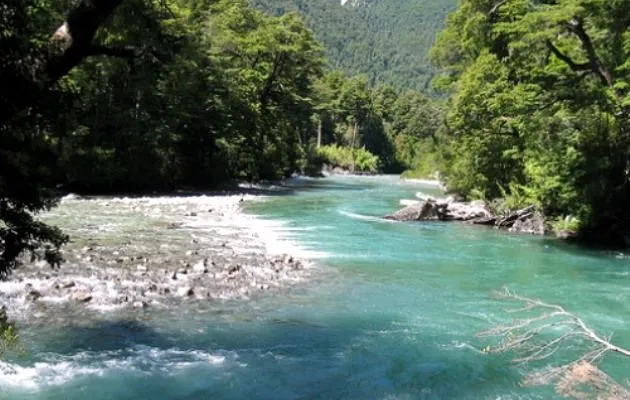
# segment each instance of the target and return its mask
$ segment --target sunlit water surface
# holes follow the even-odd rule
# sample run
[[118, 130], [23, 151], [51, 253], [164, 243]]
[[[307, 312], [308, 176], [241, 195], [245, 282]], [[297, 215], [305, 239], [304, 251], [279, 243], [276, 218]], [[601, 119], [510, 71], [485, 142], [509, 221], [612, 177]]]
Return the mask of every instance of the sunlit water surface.
[[[583, 250], [547, 239], [498, 232], [485, 228], [453, 223], [391, 223], [378, 218], [397, 209], [400, 198], [412, 198], [416, 192], [438, 193], [430, 187], [402, 182], [393, 177], [337, 178], [292, 181], [293, 192], [249, 205], [249, 211], [284, 223], [281, 234], [315, 259], [321, 270], [314, 281], [283, 294], [251, 300], [166, 311], [148, 310], [139, 316], [101, 314], [69, 326], [22, 326], [22, 340], [29, 353], [1, 365], [0, 398], [13, 399], [411, 399], [477, 399], [553, 398], [553, 388], [522, 388], [521, 381], [527, 367], [512, 364], [510, 355], [487, 354], [478, 350], [493, 342], [476, 338], [475, 333], [512, 318], [504, 312], [507, 305], [489, 298], [491, 291], [507, 286], [521, 294], [560, 304], [577, 313], [601, 333], [611, 334], [615, 343], [630, 347], [630, 281], [630, 261], [620, 252]], [[602, 367], [616, 378], [628, 377], [623, 361], [612, 355], [603, 360]], [[585, 343], [574, 343], [573, 356], [584, 350]]]

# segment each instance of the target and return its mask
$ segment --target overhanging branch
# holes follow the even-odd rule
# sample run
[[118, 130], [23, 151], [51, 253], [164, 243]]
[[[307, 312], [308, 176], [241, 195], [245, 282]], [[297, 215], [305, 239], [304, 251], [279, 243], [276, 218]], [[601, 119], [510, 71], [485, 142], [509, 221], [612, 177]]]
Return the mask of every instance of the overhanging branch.
[[590, 69], [601, 79], [603, 84], [612, 88], [613, 82], [612, 73], [605, 67], [597, 53], [590, 37], [584, 27], [584, 22], [582, 18], [578, 17], [575, 17], [569, 21], [562, 24], [566, 29], [576, 35], [580, 41], [589, 61]]
[[65, 75], [85, 58], [91, 55], [94, 47], [98, 48], [101, 46], [93, 46], [92, 42], [97, 31], [123, 0], [81, 0], [68, 14], [66, 21], [58, 28], [52, 37], [45, 67], [44, 75], [40, 80], [52, 84]]
[[569, 57], [563, 53], [549, 40], [547, 40], [546, 45], [555, 56], [569, 66], [572, 70], [576, 72], [585, 71], [590, 71], [591, 67], [590, 63], [576, 63]]

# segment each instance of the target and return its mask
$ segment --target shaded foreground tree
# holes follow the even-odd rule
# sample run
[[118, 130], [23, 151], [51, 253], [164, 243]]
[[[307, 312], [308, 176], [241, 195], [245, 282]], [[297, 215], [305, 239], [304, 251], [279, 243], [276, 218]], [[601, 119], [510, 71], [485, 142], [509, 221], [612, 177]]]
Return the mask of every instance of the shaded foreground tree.
[[582, 356], [554, 365], [549, 365], [536, 369], [525, 376], [525, 385], [546, 385], [553, 384], [558, 394], [567, 397], [582, 399], [590, 398], [605, 399], [630, 399], [630, 389], [621, 384], [595, 365], [605, 354], [612, 353], [630, 358], [630, 350], [614, 345], [609, 337], [602, 336], [589, 327], [581, 318], [558, 305], [545, 303], [539, 300], [523, 297], [506, 289], [493, 295], [496, 299], [519, 303], [520, 307], [506, 310], [507, 313], [518, 315], [511, 323], [494, 327], [477, 335], [483, 338], [500, 338], [500, 343], [486, 347], [485, 351], [493, 353], [513, 352], [517, 355], [512, 361], [517, 364], [530, 365], [550, 362], [552, 355], [560, 355], [565, 349], [579, 341], [586, 341], [589, 348]]
[[55, 156], [47, 139], [51, 132], [59, 129], [55, 106], [59, 99], [54, 84], [87, 57], [100, 54], [130, 56], [129, 50], [112, 49], [92, 43], [97, 31], [123, 0], [82, 0], [75, 4], [59, 22], [59, 26], [54, 33], [47, 31], [45, 14], [51, 12], [37, 1], [9, 0], [0, 4], [0, 48], [4, 49], [0, 63], [0, 193], [0, 278], [6, 278], [12, 269], [17, 266], [19, 257], [24, 252], [30, 253], [33, 258], [44, 259], [54, 266], [61, 261], [59, 247], [68, 240], [60, 230], [36, 220], [33, 215], [39, 211], [48, 209], [55, 204], [55, 193], [51, 190]]

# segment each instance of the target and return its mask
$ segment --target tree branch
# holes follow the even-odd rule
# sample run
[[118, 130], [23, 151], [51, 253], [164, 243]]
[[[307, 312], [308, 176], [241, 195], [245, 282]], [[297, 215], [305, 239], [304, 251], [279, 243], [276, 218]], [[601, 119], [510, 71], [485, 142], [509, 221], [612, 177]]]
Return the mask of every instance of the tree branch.
[[547, 40], [546, 43], [547, 46], [554, 55], [559, 59], [567, 64], [572, 70], [576, 72], [585, 71], [590, 71], [591, 67], [590, 63], [583, 63], [579, 64], [575, 62], [569, 57], [563, 53], [549, 40]]
[[92, 42], [97, 31], [123, 0], [81, 0], [68, 14], [66, 21], [56, 30], [51, 39], [43, 76], [39, 79], [51, 85], [65, 75], [85, 58], [89, 56], [93, 47]]
[[[510, 324], [497, 326], [478, 334], [479, 337], [502, 337], [501, 342], [493, 347], [488, 346], [484, 352], [499, 352], [514, 351], [519, 354], [513, 361], [517, 363], [528, 363], [548, 359], [569, 341], [575, 338], [584, 338], [596, 346], [574, 361], [536, 371], [527, 375], [525, 379], [526, 384], [545, 385], [556, 382], [556, 389], [560, 395], [582, 398], [585, 385], [595, 389], [605, 396], [597, 398], [630, 398], [630, 391], [593, 365], [607, 353], [613, 352], [630, 358], [630, 350], [612, 344], [609, 339], [598, 334], [579, 317], [558, 305], [545, 303], [539, 300], [519, 296], [506, 289], [504, 292], [496, 292], [494, 296], [499, 299], [520, 302], [522, 307], [505, 311], [509, 313], [540, 313], [526, 318], [513, 320]], [[556, 335], [542, 343], [535, 340], [543, 333]]]
[[498, 11], [499, 8], [504, 5], [509, 1], [507, 0], [502, 0], [496, 4], [489, 10], [488, 15], [490, 18], [494, 16]]
[[584, 28], [583, 18], [575, 17], [569, 21], [562, 24], [562, 25], [577, 36], [580, 41], [589, 61], [590, 67], [593, 72], [600, 77], [604, 85], [611, 87], [613, 86], [613, 82], [612, 73], [606, 68], [604, 66], [595, 49], [591, 39]]

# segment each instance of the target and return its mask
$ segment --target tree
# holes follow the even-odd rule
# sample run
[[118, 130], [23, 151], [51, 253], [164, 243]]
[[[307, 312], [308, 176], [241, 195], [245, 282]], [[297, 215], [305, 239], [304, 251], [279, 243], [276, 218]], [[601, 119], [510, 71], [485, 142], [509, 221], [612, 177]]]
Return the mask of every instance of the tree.
[[230, 92], [230, 102], [239, 109], [233, 130], [221, 140], [223, 148], [233, 153], [232, 159], [236, 160], [235, 167], [243, 177], [251, 179], [275, 179], [288, 175], [299, 167], [298, 162], [313, 130], [310, 117], [314, 114], [312, 98], [314, 81], [322, 74], [324, 60], [322, 48], [297, 14], [289, 14], [275, 18], [266, 17], [260, 12], [250, 8], [245, 1], [220, 1], [213, 7], [208, 28], [211, 60], [219, 66], [224, 80]]

